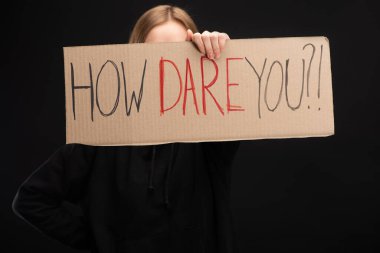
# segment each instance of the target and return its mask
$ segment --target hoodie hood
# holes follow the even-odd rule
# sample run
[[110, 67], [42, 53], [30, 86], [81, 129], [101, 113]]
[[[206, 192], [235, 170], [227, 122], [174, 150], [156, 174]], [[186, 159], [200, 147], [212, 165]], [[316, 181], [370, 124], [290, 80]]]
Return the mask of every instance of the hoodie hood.
[[[172, 173], [174, 166], [174, 164], [178, 149], [178, 144], [176, 143], [171, 143], [170, 146], [170, 156], [168, 164], [167, 163], [164, 181], [164, 202], [166, 207], [169, 208], [170, 206], [169, 194], [170, 180], [170, 176]], [[160, 145], [152, 145], [151, 150], [151, 155], [150, 159], [151, 161], [149, 173], [148, 189], [151, 191], [155, 191], [154, 180], [154, 172], [156, 164], [156, 161], [157, 149], [159, 149]]]

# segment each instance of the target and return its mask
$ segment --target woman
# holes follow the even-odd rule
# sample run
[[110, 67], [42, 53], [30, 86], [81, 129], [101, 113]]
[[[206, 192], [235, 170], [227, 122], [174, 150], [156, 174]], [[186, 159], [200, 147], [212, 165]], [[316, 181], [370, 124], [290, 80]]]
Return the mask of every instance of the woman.
[[[237, 252], [229, 201], [230, 191], [231, 162], [240, 142], [175, 143], [145, 146], [91, 146], [80, 144], [67, 144], [62, 146], [46, 161], [20, 186], [13, 202], [13, 209], [16, 214], [45, 234], [73, 248], [82, 249], [89, 249], [93, 252], [105, 253], [122, 252], [130, 253], [145, 252], [205, 252], [210, 253]], [[209, 58], [218, 58], [228, 37], [225, 33], [212, 32], [198, 33], [195, 23], [185, 11], [177, 7], [165, 5], [153, 8], [144, 13], [137, 22], [130, 37], [130, 43], [146, 42], [193, 41], [201, 53], [207, 54]], [[72, 203], [83, 212], [78, 215], [64, 203]]]

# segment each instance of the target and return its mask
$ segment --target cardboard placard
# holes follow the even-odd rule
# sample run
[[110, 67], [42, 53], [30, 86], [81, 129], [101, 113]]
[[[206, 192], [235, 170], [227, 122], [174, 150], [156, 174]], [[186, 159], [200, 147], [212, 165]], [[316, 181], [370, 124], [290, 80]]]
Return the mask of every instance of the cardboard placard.
[[324, 136], [334, 135], [333, 103], [329, 44], [326, 37], [288, 37], [286, 38], [236, 39], [227, 41], [226, 46], [219, 59], [211, 60], [202, 55], [191, 42], [152, 43], [65, 47], [64, 52], [66, 108], [66, 143], [81, 143], [91, 145], [143, 145], [176, 142], [190, 142]]

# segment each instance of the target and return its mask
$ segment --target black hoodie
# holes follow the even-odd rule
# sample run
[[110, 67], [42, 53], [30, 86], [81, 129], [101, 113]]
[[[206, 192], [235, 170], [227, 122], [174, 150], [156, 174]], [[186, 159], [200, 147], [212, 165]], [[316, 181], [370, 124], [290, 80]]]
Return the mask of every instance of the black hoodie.
[[[175, 143], [145, 146], [91, 146], [80, 144], [66, 144], [62, 146], [33, 173], [19, 188], [12, 205], [15, 213], [41, 232], [73, 248], [80, 249], [89, 249], [95, 253], [128, 253], [157, 252], [196, 253], [200, 252], [236, 253], [237, 248], [230, 206], [231, 163], [240, 141], [228, 141], [226, 142]], [[78, 207], [81, 213], [74, 212], [66, 203], [70, 203]]]

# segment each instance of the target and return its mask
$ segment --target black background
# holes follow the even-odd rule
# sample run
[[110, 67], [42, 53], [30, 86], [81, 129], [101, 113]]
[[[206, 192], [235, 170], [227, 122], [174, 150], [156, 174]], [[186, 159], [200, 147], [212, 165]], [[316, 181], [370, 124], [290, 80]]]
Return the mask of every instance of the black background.
[[[241, 252], [350, 252], [380, 252], [376, 245], [380, 238], [379, 234], [380, 214], [380, 182], [379, 178], [380, 162], [380, 110], [379, 77], [380, 67], [379, 50], [380, 40], [379, 13], [374, 1], [305, 1], [297, 0], [275, 1], [238, 1], [214, 2], [204, 1], [172, 2], [189, 11], [201, 30], [228, 32], [231, 38], [249, 38], [295, 36], [327, 36], [330, 42], [333, 80], [335, 126], [335, 135], [331, 137], [248, 141], [244, 141], [238, 153], [233, 167], [232, 204], [237, 233]], [[1, 5], [1, 87], [2, 167], [0, 171], [0, 225], [1, 235], [0, 252], [75, 252], [37, 232], [12, 213], [11, 203], [18, 186], [65, 141], [65, 114], [63, 60], [62, 46], [127, 43], [130, 31], [138, 17], [148, 8], [167, 2], [145, 1], [89, 1], [17, 1], [8, 6]]]

